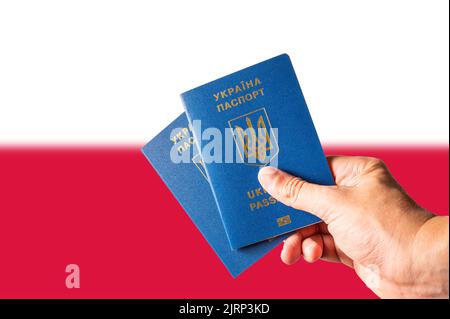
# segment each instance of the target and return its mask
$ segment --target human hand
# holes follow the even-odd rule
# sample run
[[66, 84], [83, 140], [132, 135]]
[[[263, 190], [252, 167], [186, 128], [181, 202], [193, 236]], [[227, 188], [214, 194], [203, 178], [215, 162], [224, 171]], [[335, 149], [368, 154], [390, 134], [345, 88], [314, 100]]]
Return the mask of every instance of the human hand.
[[328, 157], [329, 165], [336, 182], [337, 186], [323, 186], [310, 183], [272, 167], [265, 167], [260, 170], [258, 177], [263, 188], [279, 201], [289, 206], [309, 212], [321, 218], [324, 222], [301, 229], [286, 239], [281, 255], [283, 262], [290, 265], [298, 261], [301, 256], [308, 262], [314, 262], [319, 259], [342, 263], [353, 268], [359, 277], [379, 296], [385, 298], [414, 297], [448, 297], [449, 293], [449, 232], [448, 216], [436, 216], [417, 205], [406, 193], [391, 175], [383, 162], [375, 158], [338, 156]]

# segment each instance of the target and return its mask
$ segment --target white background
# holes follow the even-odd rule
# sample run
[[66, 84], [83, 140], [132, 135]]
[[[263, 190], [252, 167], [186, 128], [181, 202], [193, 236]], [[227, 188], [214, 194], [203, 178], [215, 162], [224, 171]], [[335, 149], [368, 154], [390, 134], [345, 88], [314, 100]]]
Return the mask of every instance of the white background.
[[0, 144], [144, 144], [183, 111], [179, 96], [181, 92], [284, 52], [291, 56], [320, 137], [324, 143], [396, 143], [409, 144], [448, 143], [449, 83], [449, 20], [447, 0], [408, 1], [318, 1], [129, 1], [0, 1]]

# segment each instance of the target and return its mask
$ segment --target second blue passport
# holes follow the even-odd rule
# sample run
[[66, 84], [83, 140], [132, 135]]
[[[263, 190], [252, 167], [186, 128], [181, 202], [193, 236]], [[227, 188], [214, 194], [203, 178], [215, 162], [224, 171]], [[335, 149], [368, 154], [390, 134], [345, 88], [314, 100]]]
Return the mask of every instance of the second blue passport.
[[257, 177], [260, 166], [272, 165], [311, 182], [326, 185], [335, 184], [328, 165], [289, 57], [283, 54], [186, 92], [181, 95], [189, 121], [201, 150], [201, 160], [216, 200], [231, 247], [236, 249], [319, 222], [318, 218], [306, 212], [295, 210], [278, 202], [260, 186]]
[[270, 241], [266, 241], [237, 250], [232, 250], [229, 245], [223, 224], [203, 168], [199, 163], [174, 163], [171, 158], [172, 151], [188, 154], [195, 157], [196, 152], [186, 116], [182, 114], [152, 140], [143, 147], [142, 151], [167, 186], [204, 237], [234, 278], [257, 261], [282, 241], [287, 236], [281, 236]]

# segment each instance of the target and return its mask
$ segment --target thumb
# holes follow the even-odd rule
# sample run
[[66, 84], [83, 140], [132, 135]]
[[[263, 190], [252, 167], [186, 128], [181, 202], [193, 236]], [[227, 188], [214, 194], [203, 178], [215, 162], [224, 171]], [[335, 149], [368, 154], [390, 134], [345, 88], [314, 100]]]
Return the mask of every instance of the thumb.
[[337, 186], [324, 186], [310, 183], [305, 181], [298, 177], [293, 176], [274, 167], [267, 166], [260, 169], [258, 176], [259, 181], [263, 188], [276, 199], [284, 204], [300, 210], [308, 212], [322, 219], [327, 223], [330, 211], [336, 211], [335, 207], [337, 196], [339, 195]]

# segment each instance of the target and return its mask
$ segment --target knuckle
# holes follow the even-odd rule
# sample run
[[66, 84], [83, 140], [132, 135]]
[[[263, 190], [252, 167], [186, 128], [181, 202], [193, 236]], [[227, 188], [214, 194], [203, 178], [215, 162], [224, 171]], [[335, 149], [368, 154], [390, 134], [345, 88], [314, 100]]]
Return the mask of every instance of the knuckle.
[[290, 177], [284, 184], [282, 188], [282, 193], [287, 202], [287, 203], [292, 204], [296, 202], [298, 198], [302, 188], [305, 182], [296, 177]]
[[383, 170], [386, 166], [383, 160], [382, 160], [378, 158], [370, 158], [370, 163], [373, 168], [383, 168]]
[[383, 160], [376, 158], [369, 158], [369, 160], [366, 167], [366, 172], [369, 173], [373, 173], [382, 174], [388, 171], [387, 168], [387, 167]]

